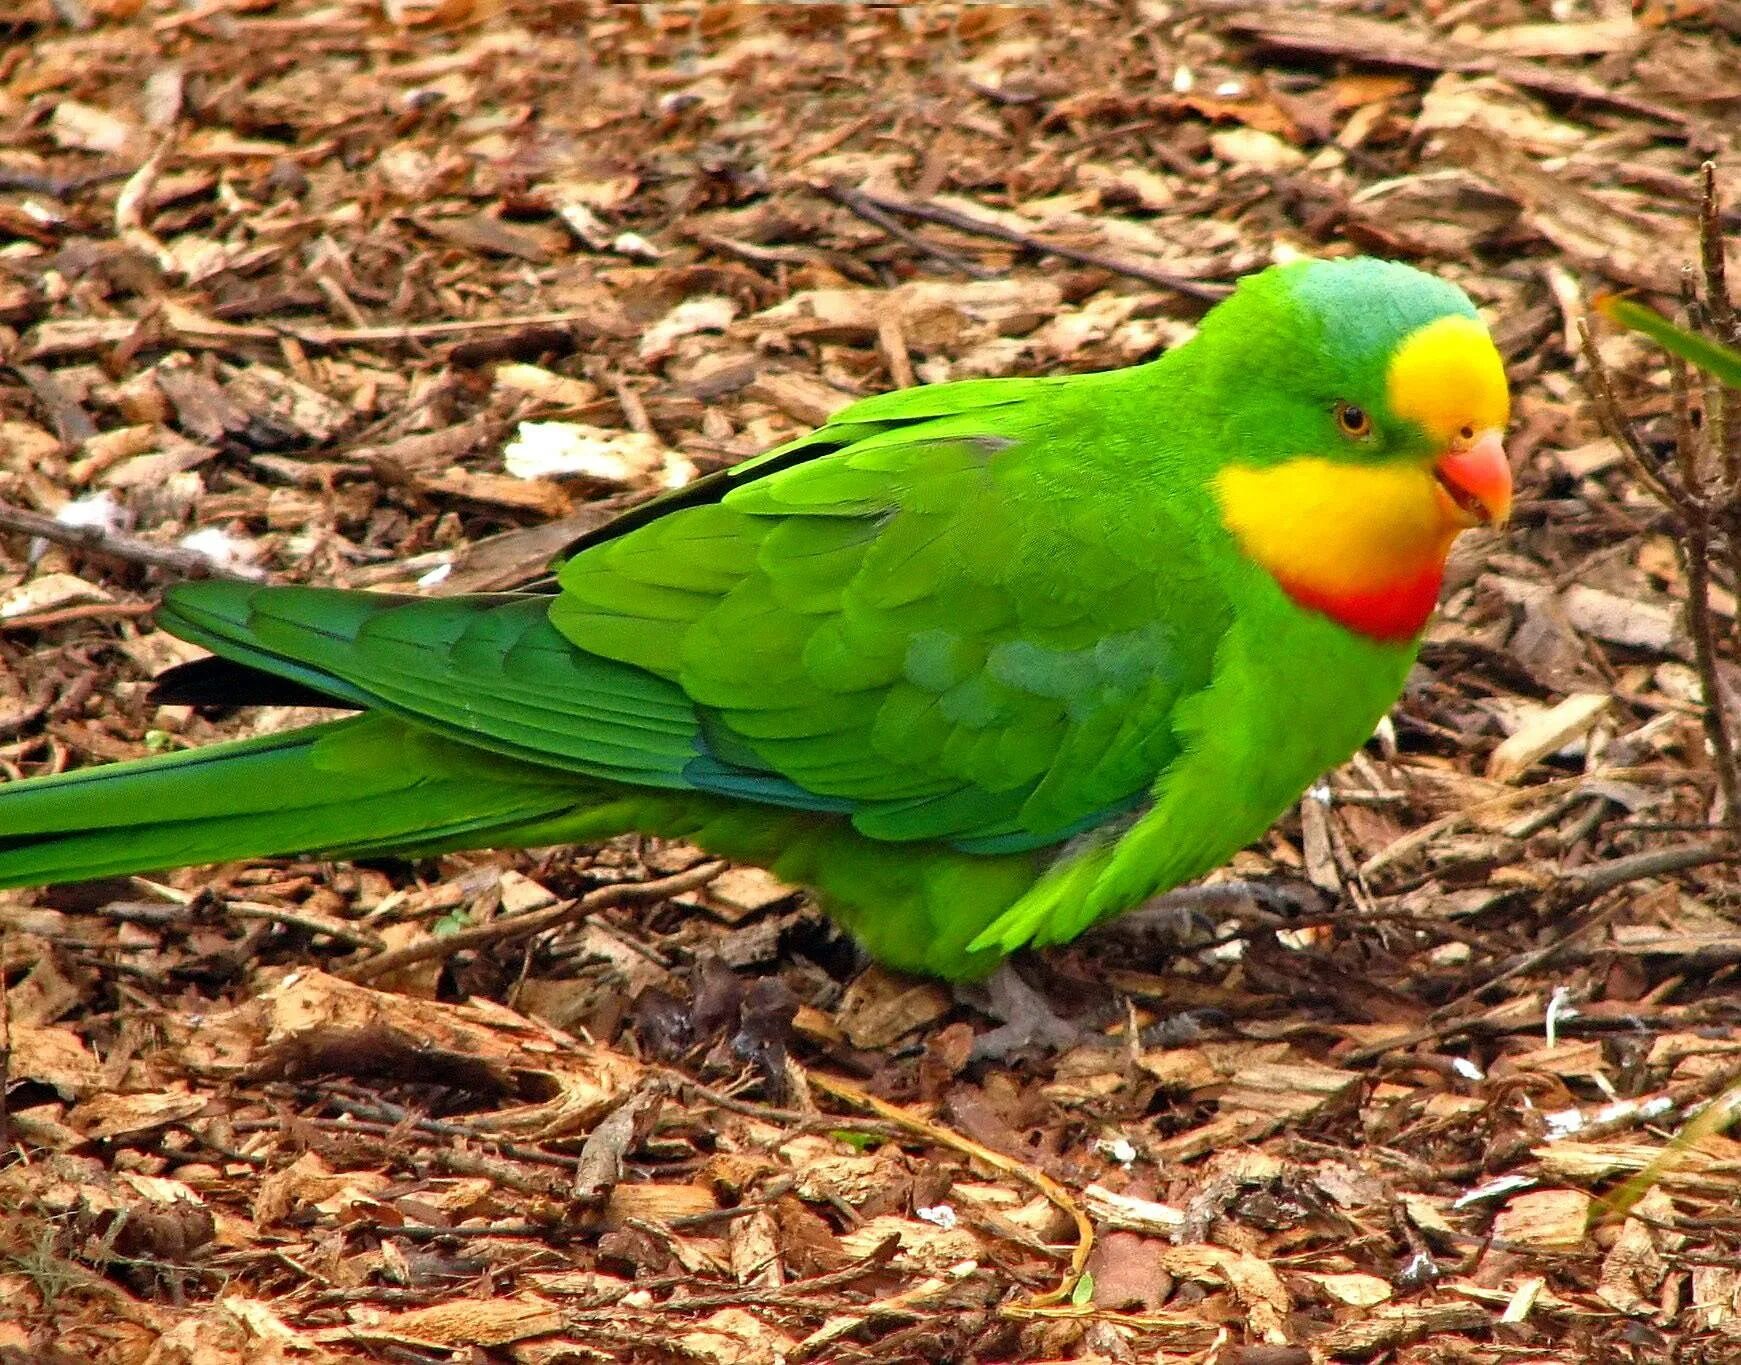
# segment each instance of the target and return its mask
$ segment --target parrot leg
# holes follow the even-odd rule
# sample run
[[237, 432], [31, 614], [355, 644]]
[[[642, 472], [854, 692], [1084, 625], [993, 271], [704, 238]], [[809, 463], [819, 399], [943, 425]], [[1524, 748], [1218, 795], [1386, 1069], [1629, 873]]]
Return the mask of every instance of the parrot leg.
[[[1175, 889], [1153, 899], [1138, 909], [1093, 927], [1093, 939], [1121, 944], [1121, 959], [1129, 961], [1131, 947], [1160, 945], [1170, 955], [1191, 951], [1220, 936], [1220, 919], [1234, 912], [1256, 910], [1285, 923], [1323, 908], [1322, 896], [1306, 883], [1238, 879]], [[1022, 1053], [1059, 1053], [1083, 1045], [1112, 1046], [1114, 1041], [1090, 1025], [1060, 1016], [1043, 993], [1019, 974], [1012, 960], [1006, 960], [983, 982], [955, 988], [961, 1002], [1000, 1021], [999, 1026], [975, 1038], [969, 1060], [1009, 1063]], [[1152, 1026], [1144, 1035], [1145, 1046], [1173, 1046], [1198, 1038], [1215, 1020], [1201, 1012], [1192, 1012]]]
[[1286, 921], [1324, 909], [1321, 895], [1305, 883], [1286, 884], [1245, 879], [1232, 879], [1220, 882], [1176, 888], [1154, 898], [1134, 910], [1096, 926], [1095, 932], [1125, 943], [1157, 943], [1175, 952], [1190, 951], [1219, 936], [1217, 916], [1253, 908]]
[[1106, 1044], [1106, 1039], [1098, 1032], [1082, 1024], [1058, 1016], [1043, 994], [1021, 977], [1011, 961], [1005, 959], [986, 980], [971, 987], [956, 988], [964, 1002], [1002, 1021], [999, 1026], [975, 1038], [969, 1060], [1008, 1063], [1019, 1053], [1037, 1051], [1042, 1053], [1061, 1052], [1086, 1043]]

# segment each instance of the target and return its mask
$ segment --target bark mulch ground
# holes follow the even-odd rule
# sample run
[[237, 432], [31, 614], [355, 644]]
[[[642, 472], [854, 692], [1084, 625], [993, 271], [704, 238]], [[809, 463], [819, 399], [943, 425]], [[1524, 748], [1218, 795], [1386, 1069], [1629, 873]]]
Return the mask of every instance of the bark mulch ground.
[[[0, 16], [0, 649], [0, 769], [16, 778], [305, 720], [288, 709], [213, 715], [147, 703], [148, 678], [192, 652], [150, 624], [164, 582], [214, 568], [282, 581], [444, 593], [526, 583], [570, 539], [645, 496], [756, 453], [863, 394], [922, 381], [1119, 367], [1175, 344], [1236, 277], [1288, 253], [1360, 250], [1415, 261], [1464, 285], [1492, 319], [1515, 384], [1516, 522], [1461, 544], [1419, 667], [1389, 727], [1230, 869], [1291, 890], [1295, 916], [1241, 900], [1148, 943], [1093, 936], [1026, 968], [1099, 1042], [990, 1063], [974, 1051], [996, 1021], [937, 986], [868, 969], [800, 896], [766, 876], [659, 843], [358, 866], [276, 860], [0, 899], [5, 1121], [0, 1190], [0, 1359], [145, 1362], [1040, 1361], [1730, 1361], [1741, 1358], [1741, 1142], [1672, 1134], [1741, 1078], [1740, 893], [1725, 863], [1672, 527], [1592, 415], [1575, 330], [1597, 292], [1633, 288], [1672, 309], [1694, 247], [1701, 161], [1741, 188], [1741, 7], [1730, 1], [1239, 8], [1223, 4], [701, 6], [460, 0], [14, 0]], [[1661, 355], [1597, 322], [1598, 346], [1648, 444], [1673, 436]], [[1719, 576], [1713, 600], [1733, 685], [1736, 583]], [[1643, 1172], [1649, 1192], [1618, 1214], [1607, 1201]]]

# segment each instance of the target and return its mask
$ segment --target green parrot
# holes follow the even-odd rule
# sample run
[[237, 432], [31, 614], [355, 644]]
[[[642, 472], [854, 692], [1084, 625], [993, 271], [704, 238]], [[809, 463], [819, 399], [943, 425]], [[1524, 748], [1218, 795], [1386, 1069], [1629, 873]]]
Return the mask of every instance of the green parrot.
[[314, 695], [357, 714], [298, 730], [0, 785], [0, 886], [38, 885], [244, 857], [309, 853], [354, 857], [590, 842], [633, 831], [680, 839], [807, 886], [872, 956], [895, 968], [964, 981], [985, 975], [1017, 948], [1067, 942], [1092, 924], [1208, 872], [1265, 831], [1313, 779], [1357, 749], [1400, 693], [1458, 533], [1506, 517], [1512, 488], [1501, 436], [1510, 408], [1501, 358], [1463, 291], [1408, 266], [1366, 258], [1293, 262], [1247, 277], [1187, 342], [1150, 363], [1108, 373], [948, 382], [857, 401], [815, 432], [636, 510], [575, 546], [551, 592], [424, 598], [222, 581], [182, 583], [165, 593], [158, 624], [219, 656], [183, 666], [181, 691], [234, 702]]

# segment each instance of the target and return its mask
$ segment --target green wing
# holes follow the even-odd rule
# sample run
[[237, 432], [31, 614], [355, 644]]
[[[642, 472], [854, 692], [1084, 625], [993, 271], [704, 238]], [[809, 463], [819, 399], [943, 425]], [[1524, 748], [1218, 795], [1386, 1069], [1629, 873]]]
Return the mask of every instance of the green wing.
[[580, 648], [672, 681], [698, 706], [706, 752], [685, 771], [697, 789], [795, 805], [794, 788], [879, 840], [945, 840], [973, 852], [1017, 851], [1056, 843], [1138, 805], [1179, 746], [1169, 719], [1176, 701], [1203, 686], [1228, 619], [1224, 594], [1198, 562], [1193, 538], [1157, 497], [1130, 495], [1131, 470], [1143, 468], [1116, 425], [1119, 392], [1097, 375], [1058, 381], [985, 381], [886, 395], [856, 405], [803, 441], [740, 467], [712, 504], [686, 506], [581, 552], [561, 569], [552, 623]]
[[932, 418], [952, 416], [971, 411], [983, 413], [1029, 401], [1046, 389], [1078, 381], [1068, 376], [1049, 379], [983, 379], [894, 391], [859, 400], [810, 433], [636, 506], [601, 527], [571, 541], [555, 560], [556, 569], [580, 552], [617, 539], [676, 511], [716, 503], [736, 488], [852, 445], [860, 439]]
[[985, 381], [878, 396], [810, 435], [733, 471], [707, 495], [581, 551], [560, 571], [561, 594], [418, 599], [203, 582], [170, 591], [162, 624], [218, 652], [505, 758], [643, 788], [688, 791], [849, 818], [856, 831], [878, 841], [943, 841], [972, 853], [1018, 852], [1056, 844], [1143, 804], [1155, 777], [1179, 753], [1174, 707], [1205, 684], [1228, 617], [1225, 591], [1199, 563], [1193, 540], [1161, 497], [1131, 495], [1133, 423], [1126, 390], [1097, 375], [1060, 381]]
[[232, 659], [302, 682], [342, 702], [389, 712], [480, 750], [553, 768], [645, 786], [686, 789], [683, 767], [698, 753], [698, 716], [680, 689], [639, 669], [578, 651], [549, 625], [549, 597], [513, 594], [425, 599], [325, 589], [261, 586], [214, 580], [172, 587], [157, 617], [165, 629]]

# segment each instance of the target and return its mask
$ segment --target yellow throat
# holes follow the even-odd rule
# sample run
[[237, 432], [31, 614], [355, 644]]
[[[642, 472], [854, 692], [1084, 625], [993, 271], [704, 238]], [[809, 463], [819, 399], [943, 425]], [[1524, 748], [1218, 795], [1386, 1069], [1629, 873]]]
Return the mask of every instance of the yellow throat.
[[[1457, 453], [1503, 429], [1510, 410], [1503, 365], [1484, 326], [1474, 319], [1455, 315], [1440, 318], [1409, 335], [1394, 355], [1386, 373], [1386, 395], [1391, 414], [1419, 425], [1436, 449], [1434, 462], [1398, 459], [1368, 465], [1306, 453], [1267, 467], [1231, 464], [1216, 475], [1215, 488], [1225, 524], [1247, 555], [1264, 567], [1296, 602], [1324, 612], [1354, 630], [1383, 639], [1403, 639], [1418, 633], [1436, 601], [1445, 559], [1456, 535], [1483, 519], [1448, 496], [1442, 467]], [[1493, 479], [1494, 516], [1509, 507], [1509, 475]]]

